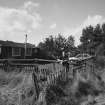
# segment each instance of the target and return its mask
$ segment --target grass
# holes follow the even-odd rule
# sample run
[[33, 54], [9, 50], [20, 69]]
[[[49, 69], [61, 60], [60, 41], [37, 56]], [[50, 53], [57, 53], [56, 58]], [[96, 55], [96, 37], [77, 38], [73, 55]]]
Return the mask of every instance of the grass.
[[[89, 96], [93, 97], [93, 99], [92, 103], [94, 103], [95, 98], [101, 95], [105, 94], [105, 81], [103, 81], [103, 77], [100, 72], [99, 70], [97, 74], [96, 72], [96, 74], [91, 72], [90, 74], [90, 78], [87, 78], [89, 79], [82, 77], [84, 76], [80, 74], [80, 78], [78, 80], [74, 79], [68, 79], [65, 81], [62, 80], [64, 79], [60, 79], [58, 78], [56, 83], [58, 84], [52, 86], [51, 84], [47, 89], [46, 93], [45, 100], [47, 104], [48, 105], [81, 105], [81, 103], [85, 102], [90, 103], [89, 100]], [[102, 72], [105, 73], [105, 71]], [[95, 69], [97, 70], [96, 67]], [[74, 84], [76, 83], [77, 85]], [[84, 80], [86, 81], [83, 81]]]
[[[19, 103], [19, 102], [23, 104], [21, 105], [26, 105], [28, 102], [28, 105], [30, 104], [31, 105], [32, 101], [33, 103], [33, 98], [35, 94], [35, 90], [33, 84], [32, 85], [31, 73], [27, 73], [20, 71], [22, 72], [15, 72], [17, 71], [13, 72], [14, 71], [9, 72], [5, 72], [1, 70], [0, 73], [0, 105], [18, 105]], [[24, 97], [24, 99], [21, 98]]]
[[[101, 75], [100, 73], [100, 76], [95, 76], [97, 75], [92, 74], [92, 78], [89, 79], [85, 81], [81, 80], [84, 78], [85, 79], [81, 74], [80, 76], [82, 77], [78, 79], [78, 80], [70, 78], [65, 78], [67, 79], [60, 78], [60, 75], [56, 80], [56, 84], [54, 85], [48, 85], [47, 89], [46, 87], [45, 101], [47, 105], [81, 105], [82, 102], [84, 102], [84, 100], [88, 100], [88, 96], [90, 95], [94, 97], [96, 97], [103, 93], [104, 93], [105, 85], [104, 86], [105, 82], [103, 81], [103, 77], [105, 76], [100, 77]], [[35, 101], [35, 88], [33, 85], [31, 75], [32, 75], [30, 71], [30, 73], [26, 73], [21, 71], [19, 72], [20, 71], [15, 72], [11, 71], [9, 72], [5, 72], [1, 70], [0, 73], [0, 105], [7, 105], [8, 102], [8, 105], [11, 99], [12, 104], [10, 104], [11, 105], [13, 104], [14, 105], [19, 102], [19, 96], [22, 104], [23, 105], [32, 105], [33, 101], [34, 99]], [[61, 69], [58, 65], [56, 69], [56, 70]], [[41, 67], [40, 65], [40, 69], [43, 69], [42, 65]], [[42, 103], [40, 102], [37, 104], [39, 105]], [[16, 97], [17, 97], [16, 101], [14, 101]], [[41, 104], [44, 105], [46, 104]], [[51, 69], [52, 71], [52, 68]]]

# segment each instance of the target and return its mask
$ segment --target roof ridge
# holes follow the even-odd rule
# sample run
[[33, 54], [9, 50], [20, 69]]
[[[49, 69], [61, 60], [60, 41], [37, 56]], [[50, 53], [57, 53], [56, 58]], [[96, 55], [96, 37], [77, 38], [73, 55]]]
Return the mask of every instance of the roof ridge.
[[[4, 46], [8, 46], [17, 47], [24, 47], [25, 43], [18, 42], [10, 41], [6, 40], [8, 41], [0, 40], [0, 44]], [[35, 45], [30, 43], [27, 43], [27, 47], [35, 47]]]

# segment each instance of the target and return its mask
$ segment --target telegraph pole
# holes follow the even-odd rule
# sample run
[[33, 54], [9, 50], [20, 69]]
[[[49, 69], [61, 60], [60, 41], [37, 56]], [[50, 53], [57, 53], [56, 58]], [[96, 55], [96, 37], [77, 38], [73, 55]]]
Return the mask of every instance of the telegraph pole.
[[26, 58], [27, 48], [27, 33], [25, 36], [25, 49], [24, 60]]

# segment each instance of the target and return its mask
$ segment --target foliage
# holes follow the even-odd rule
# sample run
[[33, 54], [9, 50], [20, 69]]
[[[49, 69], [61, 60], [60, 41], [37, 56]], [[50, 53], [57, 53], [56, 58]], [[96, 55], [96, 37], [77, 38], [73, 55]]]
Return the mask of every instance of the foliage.
[[[69, 36], [67, 39], [60, 34], [59, 33], [57, 37], [53, 37], [52, 35], [46, 38], [45, 39], [44, 41], [39, 43], [38, 47], [41, 49], [45, 50], [46, 51], [52, 56], [54, 56], [57, 60], [57, 58], [62, 59], [64, 57], [65, 59], [68, 55], [69, 54], [67, 53], [72, 51], [72, 48], [74, 48], [74, 37], [73, 36]], [[63, 56], [63, 51], [65, 53]]]
[[[82, 52], [88, 53], [92, 55], [94, 55], [98, 54], [98, 55], [102, 54], [103, 56], [104, 52], [105, 44], [104, 42], [105, 38], [105, 24], [102, 25], [102, 26], [99, 24], [98, 23], [95, 27], [91, 26], [89, 26], [84, 29], [83, 29], [81, 38], [80, 39], [81, 43], [78, 47], [81, 51]], [[101, 53], [99, 52], [100, 48], [101, 45], [101, 50], [102, 52]]]
[[43, 49], [37, 48], [36, 47], [37, 51], [36, 50], [33, 56], [33, 58], [44, 59], [51, 60], [55, 60], [55, 57], [51, 54], [49, 53], [51, 52], [46, 51], [44, 48], [43, 46]]

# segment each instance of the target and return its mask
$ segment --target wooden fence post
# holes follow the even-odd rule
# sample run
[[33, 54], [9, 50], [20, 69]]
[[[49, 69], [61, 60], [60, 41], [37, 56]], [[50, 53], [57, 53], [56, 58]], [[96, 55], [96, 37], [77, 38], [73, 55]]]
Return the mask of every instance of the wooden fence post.
[[34, 83], [36, 93], [37, 97], [38, 100], [39, 93], [39, 89], [37, 77], [35, 74], [35, 70], [32, 74], [32, 76]]

